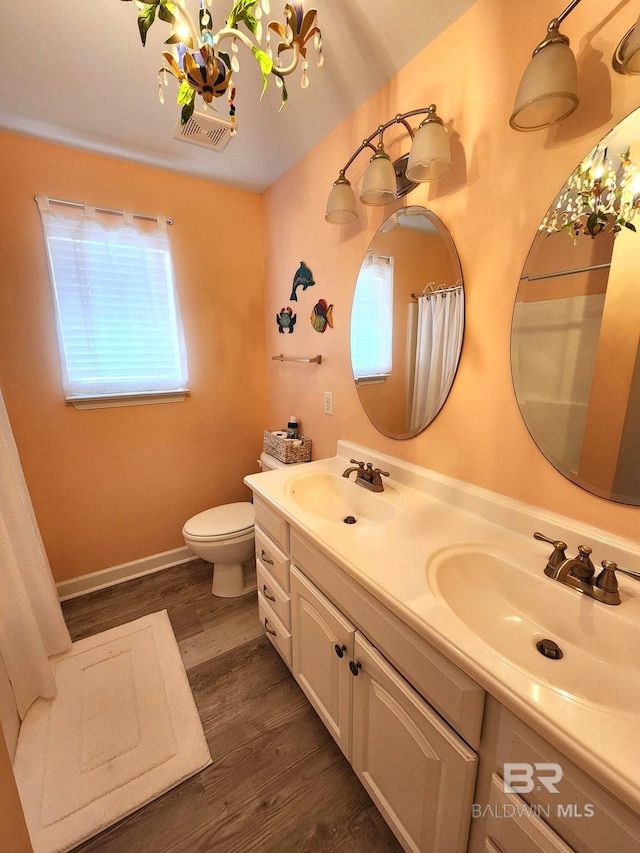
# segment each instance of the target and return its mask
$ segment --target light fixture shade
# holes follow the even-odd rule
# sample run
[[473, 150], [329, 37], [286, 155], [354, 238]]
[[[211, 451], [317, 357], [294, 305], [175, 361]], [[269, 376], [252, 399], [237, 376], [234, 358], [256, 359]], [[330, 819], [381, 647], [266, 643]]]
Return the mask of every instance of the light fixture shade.
[[388, 156], [384, 151], [378, 150], [371, 160], [364, 176], [360, 196], [361, 203], [375, 206], [387, 204], [395, 200], [397, 187], [395, 169]]
[[640, 16], [633, 28], [629, 31], [621, 41], [615, 51], [612, 62], [614, 70], [621, 74], [632, 76], [640, 76]]
[[577, 83], [577, 67], [575, 58], [569, 44], [564, 42], [553, 42], [542, 47], [535, 53], [524, 72], [517, 94], [509, 125], [516, 131], [530, 131], [550, 127], [570, 115], [578, 106]]
[[449, 139], [445, 128], [439, 120], [427, 120], [419, 128], [414, 138], [410, 152], [405, 176], [411, 181], [417, 183], [438, 180], [451, 169], [451, 157]]
[[328, 198], [325, 218], [327, 222], [334, 224], [347, 224], [357, 219], [356, 202], [355, 196], [349, 182], [345, 179], [339, 179], [334, 184]]

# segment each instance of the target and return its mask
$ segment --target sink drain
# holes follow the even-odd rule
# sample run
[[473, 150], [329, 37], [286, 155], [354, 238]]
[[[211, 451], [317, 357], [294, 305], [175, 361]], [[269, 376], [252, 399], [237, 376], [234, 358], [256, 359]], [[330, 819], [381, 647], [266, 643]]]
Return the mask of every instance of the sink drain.
[[351, 515], [344, 517], [343, 522], [346, 524], [353, 524], [357, 523], [357, 521], [355, 517]]
[[552, 640], [544, 638], [537, 642], [536, 645], [537, 650], [544, 656], [551, 659], [560, 659], [563, 657], [563, 653], [559, 646]]

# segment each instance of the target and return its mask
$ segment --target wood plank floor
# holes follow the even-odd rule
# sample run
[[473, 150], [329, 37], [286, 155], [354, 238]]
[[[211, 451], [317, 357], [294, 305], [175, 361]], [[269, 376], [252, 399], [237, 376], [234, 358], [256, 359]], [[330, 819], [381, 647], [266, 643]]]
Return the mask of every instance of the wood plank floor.
[[219, 599], [210, 594], [211, 566], [198, 560], [63, 603], [63, 610], [73, 641], [166, 608], [178, 641], [213, 759], [212, 765], [106, 831], [75, 849], [84, 853], [251, 853], [296, 853], [300, 851], [340, 851], [344, 853], [374, 853], [401, 849], [347, 762], [264, 633], [258, 618], [255, 594], [236, 599]]

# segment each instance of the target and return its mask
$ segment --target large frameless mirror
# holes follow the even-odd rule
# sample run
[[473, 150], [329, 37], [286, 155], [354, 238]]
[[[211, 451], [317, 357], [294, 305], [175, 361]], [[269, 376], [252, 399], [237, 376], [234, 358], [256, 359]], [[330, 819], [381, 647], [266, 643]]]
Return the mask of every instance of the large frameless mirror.
[[464, 325], [464, 298], [462, 273], [456, 248], [447, 229], [435, 214], [419, 206], [410, 206], [392, 213], [380, 227], [368, 248], [362, 263], [355, 288], [351, 319], [351, 363], [359, 398], [370, 420], [381, 433], [396, 439], [406, 439], [418, 434], [434, 419], [444, 404], [454, 379], [461, 351]]
[[542, 452], [562, 475], [599, 497], [640, 506], [640, 302], [638, 286], [640, 263], [640, 230], [636, 234], [632, 220], [640, 201], [640, 182], [636, 165], [640, 163], [640, 109], [617, 125], [579, 164], [552, 204], [532, 244], [521, 278], [514, 310], [511, 341], [512, 373], [517, 400], [527, 428]]

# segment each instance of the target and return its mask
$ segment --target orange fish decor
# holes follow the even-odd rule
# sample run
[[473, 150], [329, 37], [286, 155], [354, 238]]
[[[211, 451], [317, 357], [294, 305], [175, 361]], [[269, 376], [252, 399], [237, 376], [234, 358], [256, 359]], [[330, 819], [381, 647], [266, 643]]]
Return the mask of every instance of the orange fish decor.
[[332, 314], [333, 304], [327, 306], [325, 299], [320, 299], [313, 308], [310, 317], [312, 327], [319, 333], [325, 333], [327, 326], [333, 328], [333, 321]]

